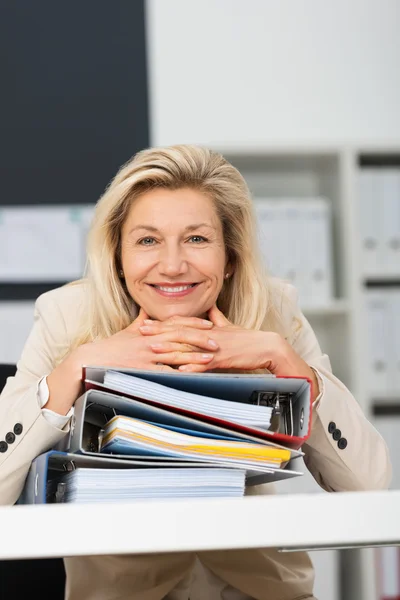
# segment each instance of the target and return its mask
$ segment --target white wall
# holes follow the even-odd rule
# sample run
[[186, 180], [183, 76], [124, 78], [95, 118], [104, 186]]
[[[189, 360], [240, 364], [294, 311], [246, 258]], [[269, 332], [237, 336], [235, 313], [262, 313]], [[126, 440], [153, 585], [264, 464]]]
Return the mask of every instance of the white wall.
[[152, 138], [152, 145], [192, 142], [230, 148], [240, 145], [266, 145], [354, 143], [360, 144], [400, 142], [400, 1], [393, 0], [148, 0], [147, 6]]

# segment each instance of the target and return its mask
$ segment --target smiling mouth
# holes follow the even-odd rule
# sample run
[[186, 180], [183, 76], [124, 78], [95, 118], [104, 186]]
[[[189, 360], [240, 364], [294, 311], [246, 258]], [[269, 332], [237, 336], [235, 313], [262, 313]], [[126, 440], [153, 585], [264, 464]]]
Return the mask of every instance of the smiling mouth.
[[190, 284], [176, 285], [166, 286], [154, 284], [150, 284], [151, 286], [152, 287], [163, 292], [168, 293], [181, 293], [193, 288], [199, 284], [197, 283], [192, 283], [194, 284]]

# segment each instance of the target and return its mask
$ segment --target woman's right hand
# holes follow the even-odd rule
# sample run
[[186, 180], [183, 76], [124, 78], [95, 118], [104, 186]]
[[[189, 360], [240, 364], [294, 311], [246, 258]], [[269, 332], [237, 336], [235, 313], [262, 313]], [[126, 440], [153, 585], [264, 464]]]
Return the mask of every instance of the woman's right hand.
[[[125, 368], [136, 368], [146, 370], [174, 371], [174, 368], [184, 364], [206, 364], [212, 360], [213, 354], [218, 348], [210, 338], [210, 325], [207, 321], [203, 322], [204, 331], [182, 327], [149, 337], [141, 335], [139, 329], [147, 315], [141, 310], [137, 318], [125, 329], [103, 340], [83, 344], [68, 355], [64, 361], [57, 366], [47, 378], [47, 382], [49, 389], [49, 399], [45, 407], [60, 414], [67, 414], [75, 401], [83, 391], [82, 386], [82, 365], [96, 365]], [[153, 352], [154, 345], [161, 344], [174, 341], [174, 351], [165, 353], [157, 353]]]
[[[198, 319], [201, 331], [188, 328], [178, 327], [150, 337], [141, 335], [139, 328], [148, 317], [142, 309], [137, 318], [125, 329], [106, 339], [85, 344], [75, 350], [75, 355], [80, 364], [110, 366], [124, 368], [137, 368], [145, 370], [161, 370], [172, 371], [174, 367], [189, 363], [206, 364], [211, 361], [217, 348], [216, 344], [210, 339], [210, 330], [212, 323]], [[174, 352], [157, 353], [153, 352], [153, 348], [174, 340]]]

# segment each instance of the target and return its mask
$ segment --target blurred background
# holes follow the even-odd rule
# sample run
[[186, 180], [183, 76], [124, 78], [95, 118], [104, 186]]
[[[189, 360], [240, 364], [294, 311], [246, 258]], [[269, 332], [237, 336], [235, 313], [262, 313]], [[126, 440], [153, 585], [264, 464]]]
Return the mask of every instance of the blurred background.
[[[400, 487], [400, 0], [160, 0], [90, 0], [57, 4], [49, 0], [0, 0], [0, 46], [1, 76], [0, 117], [0, 361], [3, 375], [14, 369], [32, 324], [35, 299], [42, 293], [81, 276], [85, 265], [85, 240], [94, 205], [120, 166], [143, 147], [196, 142], [221, 151], [245, 176], [254, 198], [263, 255], [271, 272], [296, 284], [301, 306], [315, 330], [323, 350], [330, 355], [334, 371], [350, 389], [390, 446], [394, 470], [392, 488]], [[312, 552], [317, 576], [315, 597], [326, 600], [382, 600], [399, 598], [400, 559], [395, 548]], [[322, 492], [309, 475], [280, 485], [281, 493]]]

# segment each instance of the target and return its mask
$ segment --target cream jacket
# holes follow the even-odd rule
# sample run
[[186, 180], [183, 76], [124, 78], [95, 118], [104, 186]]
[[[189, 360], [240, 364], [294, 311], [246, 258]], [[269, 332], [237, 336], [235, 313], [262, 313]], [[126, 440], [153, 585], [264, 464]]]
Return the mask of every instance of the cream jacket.
[[[0, 398], [0, 505], [13, 504], [18, 499], [32, 460], [41, 453], [51, 448], [67, 434], [69, 424], [62, 431], [51, 425], [43, 415], [38, 403], [37, 392], [39, 380], [53, 370], [56, 358], [68, 351], [82, 307], [84, 284], [62, 287], [42, 295], [36, 302], [33, 327], [22, 354], [15, 377], [9, 378]], [[322, 393], [313, 408], [311, 436], [303, 447], [307, 467], [320, 486], [327, 491], [347, 491], [386, 489], [391, 479], [391, 466], [386, 443], [365, 416], [352, 394], [332, 373], [328, 357], [322, 353], [311, 326], [299, 311], [302, 326], [293, 334], [291, 342], [294, 349], [317, 373]], [[115, 600], [125, 598], [141, 600], [188, 599], [187, 586], [193, 576], [194, 557], [186, 554], [160, 557], [83, 557], [66, 559], [67, 577], [67, 599], [72, 600]], [[312, 597], [313, 573], [307, 555], [301, 552], [279, 554], [271, 550], [200, 553], [200, 561], [212, 571], [205, 572], [210, 580], [214, 578], [213, 588], [203, 594], [205, 599], [222, 598], [253, 598], [261, 600], [291, 600]], [[252, 493], [272, 493], [270, 484], [252, 488]], [[241, 590], [243, 596], [229, 595], [229, 590]], [[295, 289], [288, 285], [286, 291], [294, 299]], [[203, 597], [191, 590], [191, 600]], [[288, 313], [284, 317], [289, 323], [294, 316]], [[116, 572], [123, 574], [116, 583]]]

